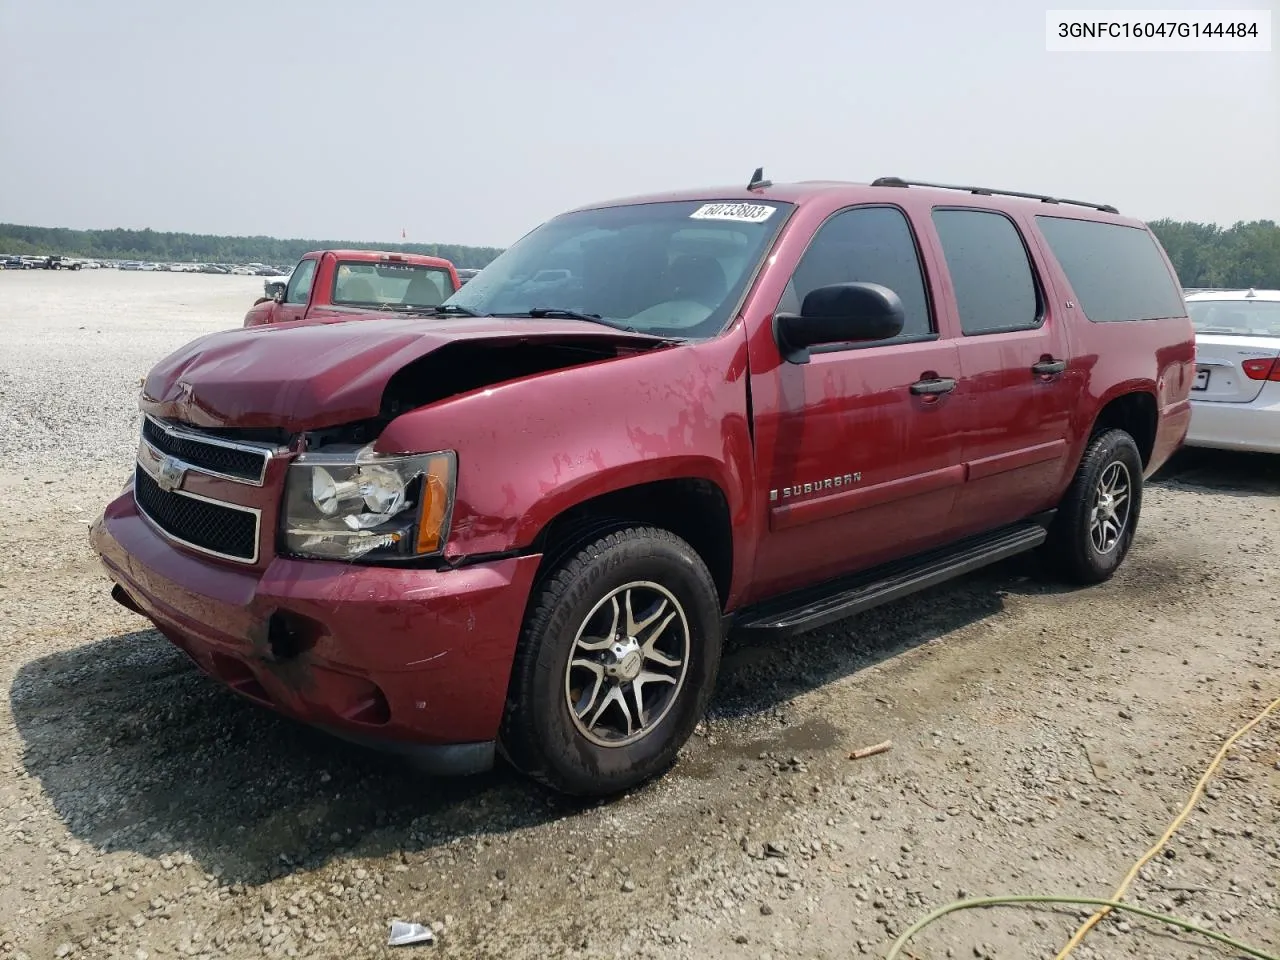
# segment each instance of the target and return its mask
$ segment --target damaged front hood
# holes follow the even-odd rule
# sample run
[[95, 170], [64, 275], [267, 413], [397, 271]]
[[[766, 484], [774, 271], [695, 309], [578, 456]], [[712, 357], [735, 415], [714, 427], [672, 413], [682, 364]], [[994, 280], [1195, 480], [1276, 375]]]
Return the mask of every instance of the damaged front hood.
[[202, 427], [275, 428], [295, 432], [374, 418], [380, 414], [385, 386], [399, 370], [449, 344], [494, 341], [507, 345], [560, 343], [631, 344], [642, 348], [661, 343], [660, 339], [576, 321], [453, 317], [413, 317], [352, 320], [345, 317], [294, 324], [231, 329], [194, 340], [159, 362], [145, 379], [140, 405], [145, 413]]

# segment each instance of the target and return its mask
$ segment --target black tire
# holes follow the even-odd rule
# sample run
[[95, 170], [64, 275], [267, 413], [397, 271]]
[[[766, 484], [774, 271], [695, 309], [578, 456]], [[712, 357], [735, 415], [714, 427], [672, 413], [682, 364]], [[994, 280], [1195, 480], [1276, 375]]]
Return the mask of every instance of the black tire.
[[[663, 529], [628, 527], [595, 536], [588, 544], [561, 559], [535, 587], [517, 649], [500, 736], [501, 750], [514, 767], [558, 792], [583, 797], [611, 796], [629, 790], [667, 771], [703, 715], [714, 686], [721, 653], [721, 610], [714, 582], [702, 559], [684, 540]], [[613, 652], [583, 653], [576, 637], [590, 626], [593, 637], [609, 633], [601, 624], [626, 625], [613, 620], [611, 594], [630, 585], [640, 600], [651, 595], [656, 605], [674, 599], [674, 633], [663, 632], [662, 643], [678, 643], [686, 650], [680, 684], [639, 683], [644, 690], [658, 690], [658, 717], [649, 730], [631, 741], [611, 746], [593, 741], [574, 718], [570, 700], [575, 674], [569, 672], [571, 654], [609, 662], [612, 669], [637, 669], [634, 660], [617, 659]], [[583, 719], [600, 707], [598, 695], [615, 683], [625, 697], [634, 685], [602, 677], [594, 693], [585, 688], [579, 698], [592, 695]], [[617, 704], [605, 707], [609, 719], [621, 722]], [[642, 655], [638, 667], [648, 670], [652, 663]], [[602, 738], [607, 728], [597, 726], [590, 734]], [[627, 703], [627, 714], [636, 713], [633, 699]], [[662, 693], [669, 684], [675, 692]], [[672, 670], [659, 664], [654, 670]]]
[[[1061, 502], [1043, 551], [1050, 566], [1064, 579], [1079, 585], [1092, 585], [1108, 580], [1114, 575], [1130, 549], [1140, 515], [1143, 489], [1143, 465], [1140, 453], [1132, 437], [1121, 429], [1108, 429], [1094, 436], [1087, 447], [1071, 484]], [[1111, 486], [1117, 476], [1122, 476], [1129, 492], [1125, 501], [1116, 505], [1115, 514], [1123, 513], [1123, 523], [1117, 535], [1112, 538], [1104, 523], [1101, 529], [1094, 528], [1094, 510], [1100, 496], [1101, 483]], [[1112, 523], [1120, 526], [1118, 516]]]

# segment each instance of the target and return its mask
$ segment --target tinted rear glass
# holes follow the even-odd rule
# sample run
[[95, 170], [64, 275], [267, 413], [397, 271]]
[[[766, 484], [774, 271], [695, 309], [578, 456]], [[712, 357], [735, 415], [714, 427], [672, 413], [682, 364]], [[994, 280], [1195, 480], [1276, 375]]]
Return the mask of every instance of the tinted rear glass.
[[1143, 229], [1124, 225], [1039, 215], [1036, 220], [1054, 255], [1064, 271], [1086, 316], [1094, 323], [1187, 316], [1181, 291], [1150, 233]]

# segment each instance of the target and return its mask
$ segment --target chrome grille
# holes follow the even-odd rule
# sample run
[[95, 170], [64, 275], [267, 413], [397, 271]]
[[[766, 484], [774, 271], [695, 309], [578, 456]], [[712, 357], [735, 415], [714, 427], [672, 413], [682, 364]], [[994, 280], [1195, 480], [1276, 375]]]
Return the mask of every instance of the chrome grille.
[[272, 453], [271, 448], [265, 445], [232, 441], [168, 425], [149, 416], [144, 419], [142, 431], [143, 440], [159, 453], [179, 459], [190, 467], [208, 475], [260, 486], [263, 482], [267, 465]]
[[189, 547], [215, 556], [247, 563], [257, 562], [260, 514], [256, 509], [220, 503], [177, 490], [165, 491], [139, 463], [135, 470], [134, 493], [135, 503], [144, 516], [170, 538]]
[[[135, 469], [134, 500], [140, 514], [163, 536], [190, 549], [224, 559], [253, 564], [259, 561], [261, 537], [261, 507], [226, 501], [216, 495], [222, 483], [263, 487], [269, 462], [282, 449], [265, 443], [232, 440], [193, 428], [178, 426], [145, 416]], [[212, 478], [218, 482], [198, 484], [200, 494], [184, 489], [188, 477], [196, 475]], [[242, 495], [232, 495], [231, 500], [242, 500]]]

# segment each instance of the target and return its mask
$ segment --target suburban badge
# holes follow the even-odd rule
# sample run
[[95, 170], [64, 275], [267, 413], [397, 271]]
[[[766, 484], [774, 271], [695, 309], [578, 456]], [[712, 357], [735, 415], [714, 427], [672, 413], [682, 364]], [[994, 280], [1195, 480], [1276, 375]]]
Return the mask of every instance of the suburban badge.
[[810, 483], [797, 484], [779, 489], [770, 489], [769, 498], [770, 502], [789, 499], [800, 496], [846, 487], [861, 481], [861, 473], [857, 472], [828, 478]]

